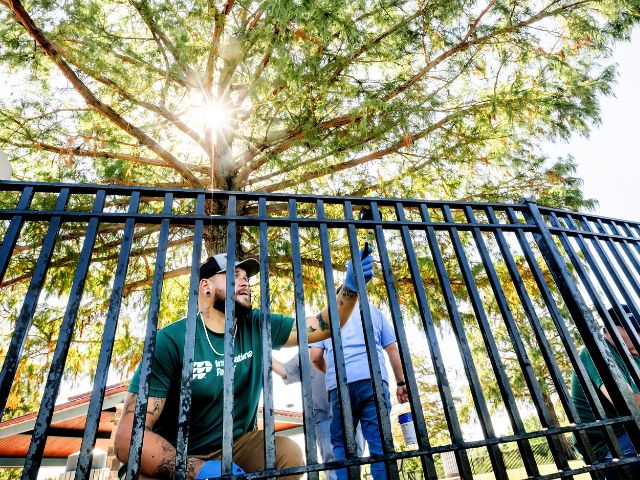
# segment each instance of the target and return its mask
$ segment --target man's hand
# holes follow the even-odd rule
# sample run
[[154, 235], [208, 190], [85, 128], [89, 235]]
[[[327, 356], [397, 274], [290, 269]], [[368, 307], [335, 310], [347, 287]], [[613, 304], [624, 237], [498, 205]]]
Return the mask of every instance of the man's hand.
[[[373, 251], [371, 247], [367, 244], [366, 244], [364, 249], [360, 251], [362, 260], [361, 260], [365, 283], [368, 283], [373, 277], [373, 257], [370, 255]], [[348, 261], [346, 274], [344, 284], [347, 289], [353, 292], [357, 292], [356, 279], [352, 260]]]
[[405, 403], [409, 401], [408, 391], [406, 385], [402, 386], [397, 387], [396, 394], [397, 399], [400, 404]]

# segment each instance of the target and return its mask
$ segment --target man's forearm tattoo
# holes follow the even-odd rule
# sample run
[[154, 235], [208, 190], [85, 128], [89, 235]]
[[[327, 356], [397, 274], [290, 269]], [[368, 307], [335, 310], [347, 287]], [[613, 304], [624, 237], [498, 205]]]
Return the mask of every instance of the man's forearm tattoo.
[[340, 306], [344, 305], [343, 298], [344, 300], [348, 300], [351, 302], [358, 296], [358, 292], [354, 292], [343, 285], [340, 288]]
[[[154, 477], [162, 479], [173, 479], [175, 472], [175, 464], [176, 452], [174, 447], [168, 441], [163, 441], [161, 445], [163, 453], [160, 463], [155, 472]], [[187, 472], [189, 472], [189, 463], [187, 463]]]
[[[155, 418], [159, 414], [163, 408], [166, 399], [152, 397], [147, 404], [146, 413], [151, 416]], [[125, 402], [123, 414], [127, 414], [131, 413], [135, 414], [136, 406], [136, 397], [132, 396]]]
[[155, 471], [153, 476], [156, 478], [165, 479], [169, 480], [173, 478], [175, 473], [175, 453], [173, 458], [163, 458], [160, 460], [160, 464]]
[[343, 298], [347, 300], [352, 300], [356, 298], [358, 294], [354, 291], [352, 291], [344, 286], [341, 288], [340, 292]]
[[147, 413], [156, 416], [162, 409], [164, 405], [164, 400], [159, 398], [155, 398], [148, 404], [147, 409]]
[[324, 320], [321, 313], [319, 313], [316, 318], [318, 319], [318, 323], [319, 327], [322, 331], [329, 330], [330, 330], [330, 325], [326, 322]]

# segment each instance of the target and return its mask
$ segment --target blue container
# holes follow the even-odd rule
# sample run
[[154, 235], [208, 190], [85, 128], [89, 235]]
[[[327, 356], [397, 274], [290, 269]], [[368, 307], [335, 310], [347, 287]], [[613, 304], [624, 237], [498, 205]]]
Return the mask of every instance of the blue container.
[[408, 412], [408, 413], [399, 414], [398, 419], [402, 432], [404, 440], [406, 445], [416, 444], [417, 442], [414, 424], [413, 423], [412, 413]]

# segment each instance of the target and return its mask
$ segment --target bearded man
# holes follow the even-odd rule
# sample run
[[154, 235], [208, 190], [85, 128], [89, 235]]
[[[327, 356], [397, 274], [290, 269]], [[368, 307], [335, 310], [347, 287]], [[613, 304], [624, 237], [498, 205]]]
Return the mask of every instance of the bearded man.
[[[228, 269], [226, 252], [208, 258], [200, 267], [200, 276], [194, 352], [194, 372], [191, 385], [190, 435], [188, 445], [187, 476], [189, 480], [208, 477], [213, 462], [221, 457], [223, 421], [224, 347], [226, 280]], [[259, 272], [259, 262], [252, 258], [235, 263], [231, 271], [235, 273], [234, 379], [233, 462], [247, 473], [264, 470], [264, 432], [255, 430], [258, 404], [262, 388], [262, 344], [259, 309], [252, 309], [249, 279]], [[175, 472], [175, 463], [180, 394], [180, 383], [185, 339], [186, 319], [182, 319], [157, 332], [156, 346], [149, 379], [149, 398], [145, 421], [145, 434], [140, 462], [140, 476], [172, 480]], [[130, 382], [121, 420], [115, 436], [115, 453], [120, 461], [127, 462], [139, 382], [140, 365]], [[294, 318], [272, 313], [270, 317], [273, 349], [297, 345], [297, 331]], [[303, 465], [303, 458], [299, 447], [290, 438], [276, 436], [276, 468], [281, 469]], [[330, 324], [328, 311], [325, 307], [319, 314], [305, 318], [309, 343], [320, 341], [330, 336]], [[340, 324], [344, 325], [351, 316], [357, 301], [357, 293], [351, 289], [342, 287], [336, 297]], [[367, 283], [373, 276], [373, 262], [368, 245], [362, 253], [362, 268]], [[349, 261], [345, 285], [355, 285], [353, 266]]]

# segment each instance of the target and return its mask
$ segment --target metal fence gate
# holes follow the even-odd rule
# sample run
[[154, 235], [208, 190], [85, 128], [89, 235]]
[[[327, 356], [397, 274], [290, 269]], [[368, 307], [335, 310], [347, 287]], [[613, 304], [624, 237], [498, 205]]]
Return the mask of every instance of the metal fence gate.
[[[351, 467], [384, 460], [389, 478], [423, 476], [432, 479], [442, 476], [443, 457], [451, 457], [460, 478], [473, 479], [481, 463], [496, 479], [518, 478], [568, 478], [583, 473], [602, 479], [607, 468], [637, 462], [631, 457], [607, 465], [594, 458], [584, 429], [600, 429], [615, 457], [622, 457], [612, 427], [623, 424], [634, 445], [640, 446], [640, 410], [613, 362], [601, 329], [605, 327], [636, 385], [640, 385], [640, 371], [606, 309], [625, 305], [640, 319], [640, 224], [548, 208], [533, 203], [505, 204], [155, 189], [132, 187], [0, 182], [0, 286], [1, 324], [0, 420], [8, 421], [8, 398], [28, 378], [18, 372], [25, 361], [24, 348], [44, 304], [54, 305], [61, 313], [47, 360], [40, 367], [48, 374], [39, 391], [36, 421], [21, 478], [34, 479], [38, 476], [54, 408], [84, 303], [100, 293], [86, 281], [92, 267], [100, 272], [100, 285], [109, 290], [102, 315], [99, 355], [89, 383], [93, 385], [76, 478], [87, 480], [119, 322], [123, 299], [137, 289], [145, 291], [142, 361], [141, 386], [148, 376], [166, 283], [183, 275], [188, 333], [182, 370], [176, 479], [184, 479], [198, 286], [198, 266], [205, 257], [203, 239], [211, 229], [225, 233], [230, 262], [245, 250], [260, 259], [259, 306], [263, 321], [263, 390], [266, 470], [246, 475], [254, 479], [306, 473], [312, 479], [329, 467]], [[285, 471], [276, 469], [269, 311], [279, 295], [288, 295], [297, 321], [300, 353], [308, 349], [304, 309], [327, 304], [331, 315], [332, 333], [337, 359], [343, 353], [335, 300], [343, 263], [349, 257], [355, 263], [362, 316], [379, 416], [383, 457], [355, 458], [350, 407], [343, 401], [343, 427], [348, 449], [348, 460], [327, 465], [318, 462], [313, 428], [305, 428], [306, 465]], [[409, 393], [417, 444], [404, 445], [384, 402], [382, 380], [373, 342], [369, 299], [385, 311], [393, 323]], [[232, 458], [233, 393], [232, 340], [225, 338], [223, 473], [230, 475]], [[132, 479], [138, 477], [148, 393], [140, 389], [127, 473]], [[583, 346], [589, 351], [619, 415], [608, 419], [578, 354]], [[572, 373], [585, 388], [596, 422], [582, 422], [571, 399], [569, 382]], [[309, 357], [301, 353], [302, 399], [305, 426], [313, 424]], [[373, 284], [365, 288], [358, 249], [365, 240], [374, 246], [377, 270]], [[568, 445], [573, 433], [584, 452], [584, 463], [571, 461]], [[138, 278], [128, 278], [129, 265], [143, 257], [152, 257]], [[339, 396], [348, 398], [344, 363], [337, 362]], [[640, 337], [628, 327], [634, 347], [640, 352]], [[233, 308], [227, 308], [227, 332], [233, 325]], [[290, 289], [269, 287], [285, 277]], [[227, 292], [233, 292], [235, 278], [227, 276]], [[316, 286], [310, 294], [309, 278]]]

